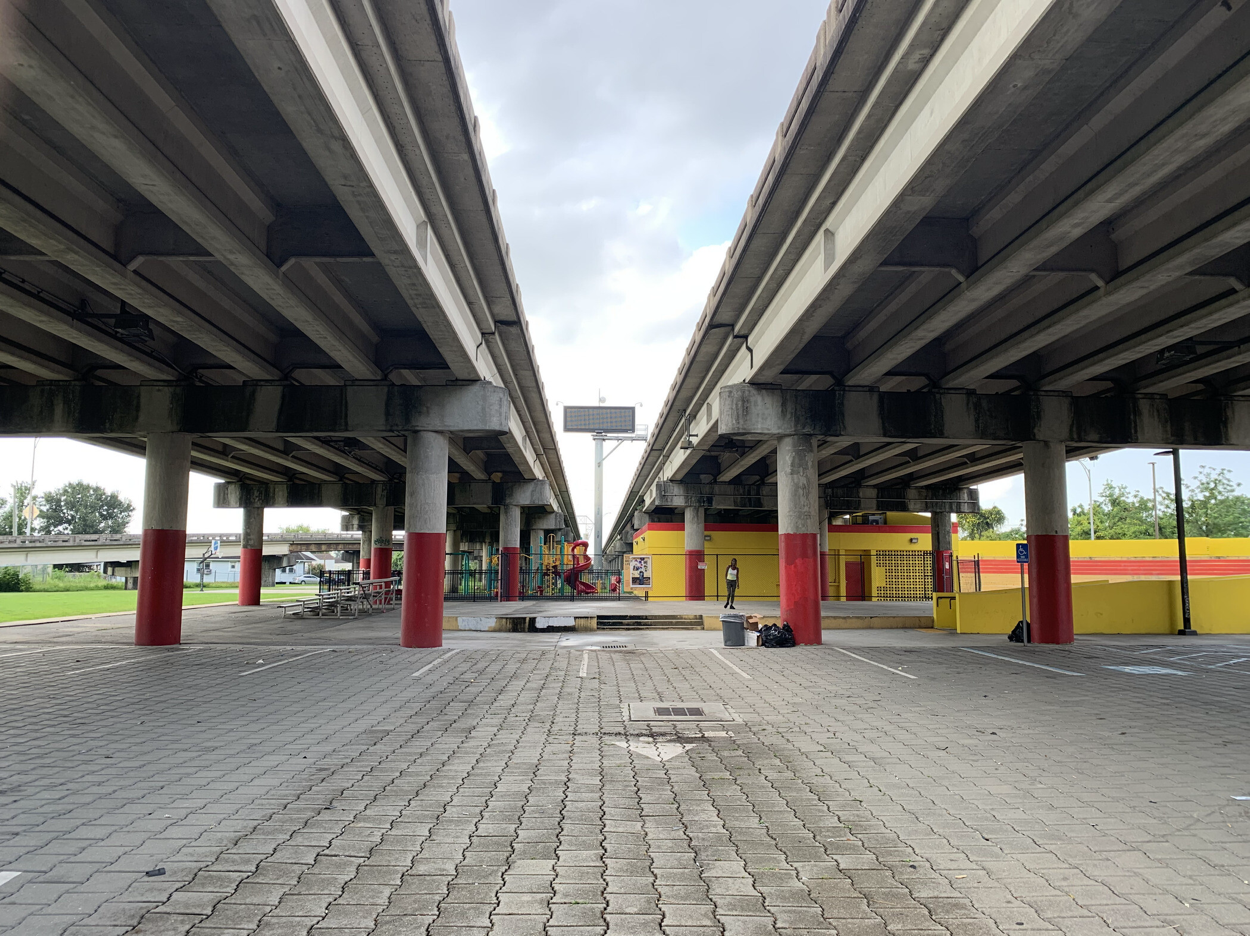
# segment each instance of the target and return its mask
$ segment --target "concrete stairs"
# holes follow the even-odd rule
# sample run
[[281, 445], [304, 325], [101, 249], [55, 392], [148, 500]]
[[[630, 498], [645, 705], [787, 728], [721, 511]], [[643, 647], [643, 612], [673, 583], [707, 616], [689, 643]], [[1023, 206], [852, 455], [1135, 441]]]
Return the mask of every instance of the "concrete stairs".
[[606, 615], [600, 614], [597, 618], [597, 630], [704, 630], [703, 615], [636, 615], [620, 614]]

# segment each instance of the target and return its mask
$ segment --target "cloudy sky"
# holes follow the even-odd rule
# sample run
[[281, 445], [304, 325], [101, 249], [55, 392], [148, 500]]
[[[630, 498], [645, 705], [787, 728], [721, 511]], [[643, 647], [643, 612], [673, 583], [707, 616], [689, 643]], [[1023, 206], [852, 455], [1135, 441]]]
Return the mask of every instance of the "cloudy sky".
[[[763, 6], [755, 0], [508, 0], [452, 0], [458, 44], [469, 79], [550, 403], [559, 423], [560, 404], [640, 404], [639, 422], [653, 423], [811, 49], [828, 0], [784, 0]], [[142, 503], [142, 461], [63, 440], [40, 442], [35, 474], [41, 491], [81, 478], [113, 488]], [[562, 436], [562, 449], [584, 535], [593, 509], [593, 444], [586, 437]], [[242, 523], [237, 512], [211, 510], [211, 479], [194, 477], [188, 528], [200, 532], [235, 532]], [[606, 462], [605, 522], [610, 525], [643, 446], [627, 443]], [[1095, 467], [1095, 487], [1108, 477], [1147, 491], [1150, 453], [1128, 452], [1103, 458]], [[0, 441], [0, 493], [30, 474], [31, 440]], [[1018, 478], [987, 485], [982, 501], [1001, 504], [1013, 522], [1023, 516], [1023, 486]], [[268, 511], [266, 528], [298, 521], [336, 527], [337, 513], [314, 511]], [[1229, 465], [1244, 474], [1250, 455], [1194, 453], [1186, 464]], [[1071, 503], [1086, 500], [1085, 473], [1069, 465]]]

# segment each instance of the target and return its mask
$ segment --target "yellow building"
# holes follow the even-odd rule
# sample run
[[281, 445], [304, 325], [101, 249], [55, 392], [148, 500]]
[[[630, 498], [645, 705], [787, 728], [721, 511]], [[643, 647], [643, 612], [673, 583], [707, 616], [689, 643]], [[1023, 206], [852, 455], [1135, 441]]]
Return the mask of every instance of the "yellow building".
[[[829, 525], [829, 597], [834, 599], [927, 600], [931, 595], [930, 520], [925, 514], [891, 512], [838, 518]], [[740, 598], [775, 599], [779, 598], [778, 536], [776, 524], [709, 522], [705, 523], [705, 600], [723, 600], [725, 593], [725, 571], [731, 559], [737, 558], [740, 572], [738, 594]], [[684, 524], [680, 522], [651, 522], [634, 534], [633, 554], [652, 556], [653, 578], [652, 599], [685, 599], [685, 567]]]

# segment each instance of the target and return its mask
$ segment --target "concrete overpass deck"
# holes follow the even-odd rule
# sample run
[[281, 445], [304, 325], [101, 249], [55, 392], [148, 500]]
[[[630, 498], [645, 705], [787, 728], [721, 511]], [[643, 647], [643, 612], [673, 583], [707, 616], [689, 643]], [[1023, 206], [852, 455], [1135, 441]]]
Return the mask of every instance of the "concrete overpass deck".
[[[611, 531], [625, 552], [650, 513], [686, 512], [687, 529], [701, 530], [704, 510], [732, 510], [737, 519], [779, 524], [782, 536], [800, 535], [805, 577], [816, 553], [818, 485], [830, 510], [852, 512], [887, 492], [891, 502], [950, 501], [952, 491], [1025, 469], [1032, 537], [1067, 536], [1063, 461], [1121, 447], [1250, 447], [1250, 436], [1237, 429], [1250, 412], [1250, 172], [1244, 156], [1250, 127], [1250, 6], [1242, 2], [1053, 2], [842, 0], [832, 4]], [[934, 523], [935, 551], [941, 546], [945, 521]]]

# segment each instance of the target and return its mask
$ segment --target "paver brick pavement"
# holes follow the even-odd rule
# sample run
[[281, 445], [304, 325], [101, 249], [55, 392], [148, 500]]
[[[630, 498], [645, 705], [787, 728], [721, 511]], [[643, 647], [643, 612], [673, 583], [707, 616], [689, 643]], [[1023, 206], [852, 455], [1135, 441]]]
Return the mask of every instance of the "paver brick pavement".
[[[105, 633], [42, 640], [28, 630], [0, 647], [41, 652], [1, 659], [0, 870], [20, 873], [0, 887], [0, 931], [22, 934], [447, 934], [834, 934], [841, 936], [1026, 933], [1250, 936], [1250, 800], [1250, 755], [1245, 736], [1250, 670], [1234, 662], [1250, 641], [1202, 638], [1207, 664], [1184, 658], [1175, 640], [1086, 639], [1069, 648], [988, 646], [996, 658], [964, 652], [988, 645], [925, 631], [827, 635], [880, 667], [826, 648], [708, 653], [692, 635], [612, 635], [613, 651], [598, 634], [528, 642], [526, 635], [452, 636], [455, 653], [340, 644], [312, 657], [304, 647], [210, 644], [173, 648], [131, 648]], [[735, 716], [731, 722], [630, 722], [627, 702], [723, 702]], [[1136, 674], [1113, 668], [1145, 660], [1178, 674]]]

